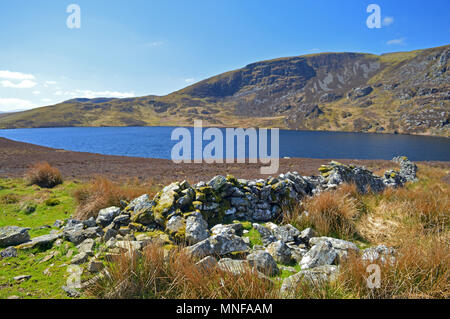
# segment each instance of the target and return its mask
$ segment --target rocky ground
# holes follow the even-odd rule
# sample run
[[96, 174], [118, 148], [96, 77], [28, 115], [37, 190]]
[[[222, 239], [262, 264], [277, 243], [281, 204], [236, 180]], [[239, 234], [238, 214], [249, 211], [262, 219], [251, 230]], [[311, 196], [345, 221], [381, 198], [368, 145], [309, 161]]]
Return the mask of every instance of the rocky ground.
[[[22, 251], [38, 250], [47, 252], [42, 262], [57, 258], [60, 253], [59, 247], [71, 245], [75, 248], [68, 251], [65, 256], [67, 262], [60, 267], [75, 267], [88, 275], [80, 285], [65, 285], [61, 287], [70, 297], [77, 296], [107, 273], [104, 265], [125, 252], [138, 253], [151, 243], [158, 243], [165, 246], [186, 245], [185, 251], [199, 260], [197, 264], [206, 267], [217, 267], [238, 275], [247, 267], [253, 267], [262, 278], [277, 276], [284, 270], [293, 274], [283, 281], [280, 291], [283, 297], [290, 297], [300, 282], [323, 283], [333, 280], [338, 272], [340, 262], [351, 253], [361, 254], [364, 260], [395, 261], [395, 249], [381, 245], [362, 250], [354, 243], [337, 238], [319, 236], [313, 228], [298, 229], [289, 224], [276, 225], [282, 214], [286, 214], [286, 208], [305, 197], [335, 189], [341, 183], [355, 183], [359, 192], [380, 192], [389, 187], [396, 188], [401, 187], [407, 182], [416, 180], [417, 166], [402, 156], [393, 160], [400, 165], [400, 171], [390, 170], [380, 177], [361, 166], [343, 164], [333, 161], [319, 168], [320, 176], [303, 176], [293, 171], [274, 178], [250, 180], [218, 175], [207, 182], [200, 182], [191, 186], [187, 181], [171, 183], [151, 199], [145, 194], [129, 203], [122, 201], [120, 207], [111, 207], [100, 210], [97, 216], [86, 220], [65, 219], [56, 221], [51, 232], [45, 235], [30, 238], [28, 227], [8, 226], [0, 228], [0, 247], [4, 248], [0, 253], [2, 258], [14, 259]], [[13, 278], [17, 282], [30, 280], [32, 276], [27, 273]], [[252, 241], [251, 232], [256, 233], [259, 241]]]

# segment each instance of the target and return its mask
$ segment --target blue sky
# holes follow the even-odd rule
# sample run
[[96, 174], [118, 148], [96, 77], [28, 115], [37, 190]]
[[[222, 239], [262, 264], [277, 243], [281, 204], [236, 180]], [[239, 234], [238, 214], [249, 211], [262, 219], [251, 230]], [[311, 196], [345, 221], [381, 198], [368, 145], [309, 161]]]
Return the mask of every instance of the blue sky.
[[[411, 50], [450, 44], [449, 0], [412, 1], [400, 0], [341, 1], [309, 0], [191, 0], [187, 1], [161, 0], [108, 0], [38, 0], [0, 0], [0, 112], [53, 104], [75, 97], [113, 96], [120, 97], [167, 94], [202, 79], [261, 60], [285, 56], [292, 56], [318, 52], [345, 51], [380, 53]], [[366, 26], [367, 6], [372, 3], [380, 5], [383, 24], [381, 29], [370, 29]], [[81, 29], [69, 29], [66, 25], [68, 4], [79, 4], [81, 11]]]

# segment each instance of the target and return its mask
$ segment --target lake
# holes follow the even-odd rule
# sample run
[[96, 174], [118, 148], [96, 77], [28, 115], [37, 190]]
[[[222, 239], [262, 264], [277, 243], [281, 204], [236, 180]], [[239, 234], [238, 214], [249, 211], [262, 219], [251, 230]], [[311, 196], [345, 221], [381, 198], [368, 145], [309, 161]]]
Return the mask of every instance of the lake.
[[[279, 135], [280, 144], [279, 149], [280, 157], [327, 158], [372, 159], [390, 159], [398, 155], [404, 155], [415, 161], [432, 160], [450, 161], [450, 139], [446, 138], [405, 135], [332, 132], [298, 131], [280, 130]], [[172, 147], [179, 141], [171, 141], [171, 133], [176, 128], [170, 127], [75, 127], [71, 128], [46, 128], [24, 129], [0, 130], [0, 137], [54, 148], [111, 155], [118, 155], [140, 157], [170, 159]], [[203, 146], [210, 142], [204, 141]], [[188, 128], [191, 133], [194, 129]], [[220, 129], [223, 133], [225, 129]]]

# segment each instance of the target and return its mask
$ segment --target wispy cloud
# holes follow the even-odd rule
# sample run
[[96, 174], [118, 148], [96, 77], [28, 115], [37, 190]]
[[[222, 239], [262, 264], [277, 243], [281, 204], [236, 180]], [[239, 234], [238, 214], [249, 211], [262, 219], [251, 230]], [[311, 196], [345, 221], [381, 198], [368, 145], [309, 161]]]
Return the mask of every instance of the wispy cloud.
[[6, 70], [0, 70], [0, 78], [6, 79], [17, 80], [32, 80], [36, 78], [31, 74], [27, 74], [19, 72], [13, 72]]
[[63, 91], [59, 90], [55, 92], [54, 93], [55, 96], [66, 96], [72, 98], [95, 98], [100, 97], [123, 98], [128, 98], [133, 97], [135, 96], [134, 92], [129, 92], [107, 91], [101, 91], [83, 90]]
[[393, 22], [394, 24], [394, 17], [388, 16], [387, 16], [383, 18], [382, 23], [383, 26], [388, 26], [392, 24]]
[[31, 101], [15, 98], [0, 98], [0, 111], [7, 112], [29, 109], [34, 108], [35, 106]]
[[44, 87], [48, 87], [52, 85], [56, 85], [58, 83], [55, 81], [45, 81], [43, 85]]
[[391, 45], [402, 45], [406, 44], [405, 41], [407, 39], [403, 38], [399, 38], [397, 39], [393, 39], [386, 42], [386, 44]]
[[0, 82], [0, 83], [3, 87], [10, 88], [17, 88], [22, 89], [27, 88], [31, 88], [37, 85], [37, 83], [33, 81], [29, 80], [23, 80], [18, 83], [14, 83], [9, 80], [4, 80]]
[[146, 46], [149, 47], [156, 47], [164, 45], [166, 43], [163, 41], [155, 41], [147, 43], [146, 42]]
[[184, 80], [186, 84], [190, 84], [195, 82], [195, 78], [187, 78]]

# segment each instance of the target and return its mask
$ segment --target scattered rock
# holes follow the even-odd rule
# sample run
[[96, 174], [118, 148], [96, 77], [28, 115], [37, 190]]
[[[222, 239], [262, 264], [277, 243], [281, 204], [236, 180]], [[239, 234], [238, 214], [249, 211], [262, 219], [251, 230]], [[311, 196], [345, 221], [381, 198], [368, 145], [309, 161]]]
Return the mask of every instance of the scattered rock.
[[37, 247], [47, 247], [52, 245], [55, 241], [63, 236], [63, 233], [59, 231], [58, 233], [51, 234], [39, 236], [31, 239], [31, 241], [25, 243], [18, 246], [17, 248], [20, 249], [27, 249]]
[[78, 254], [72, 258], [71, 263], [71, 264], [78, 265], [82, 264], [87, 262], [89, 257], [86, 253], [80, 253]]
[[255, 267], [257, 270], [264, 274], [271, 276], [278, 275], [279, 271], [277, 264], [272, 256], [268, 253], [264, 251], [255, 251], [247, 256], [247, 260], [251, 266]]
[[220, 259], [217, 265], [220, 269], [233, 273], [235, 275], [240, 275], [244, 273], [250, 269], [248, 261], [244, 260], [236, 260], [228, 258], [222, 258], [224, 259]]
[[210, 255], [217, 256], [222, 256], [230, 253], [247, 251], [249, 249], [248, 245], [244, 242], [242, 238], [234, 235], [221, 234], [219, 235], [214, 235], [192, 246], [186, 248], [189, 253], [200, 258], [202, 258]]
[[98, 216], [96, 222], [103, 227], [105, 227], [109, 225], [113, 220], [116, 216], [120, 214], [120, 208], [116, 207], [112, 207], [106, 208], [99, 211]]
[[13, 278], [15, 280], [13, 281], [17, 281], [20, 282], [29, 280], [32, 276], [30, 275], [19, 275], [21, 276], [17, 276]]
[[6, 247], [19, 245], [26, 242], [30, 240], [30, 236], [28, 232], [29, 229], [27, 228], [15, 226], [7, 226], [5, 227], [1, 227], [0, 230], [0, 247]]
[[5, 249], [0, 252], [0, 256], [3, 258], [12, 258], [17, 257], [17, 249], [11, 246]]
[[313, 268], [324, 265], [331, 265], [335, 261], [338, 256], [337, 252], [333, 247], [330, 241], [322, 241], [316, 244], [305, 254], [300, 262], [301, 269], [308, 269]]
[[283, 242], [280, 240], [277, 241], [270, 244], [269, 245], [266, 250], [274, 259], [276, 261], [283, 264], [288, 264], [291, 262], [292, 258], [291, 251], [289, 247]]
[[289, 277], [284, 280], [280, 292], [281, 296], [285, 298], [295, 298], [300, 291], [302, 283], [314, 287], [319, 287], [329, 282], [336, 280], [339, 268], [333, 265], [324, 265], [315, 268], [301, 271]]

